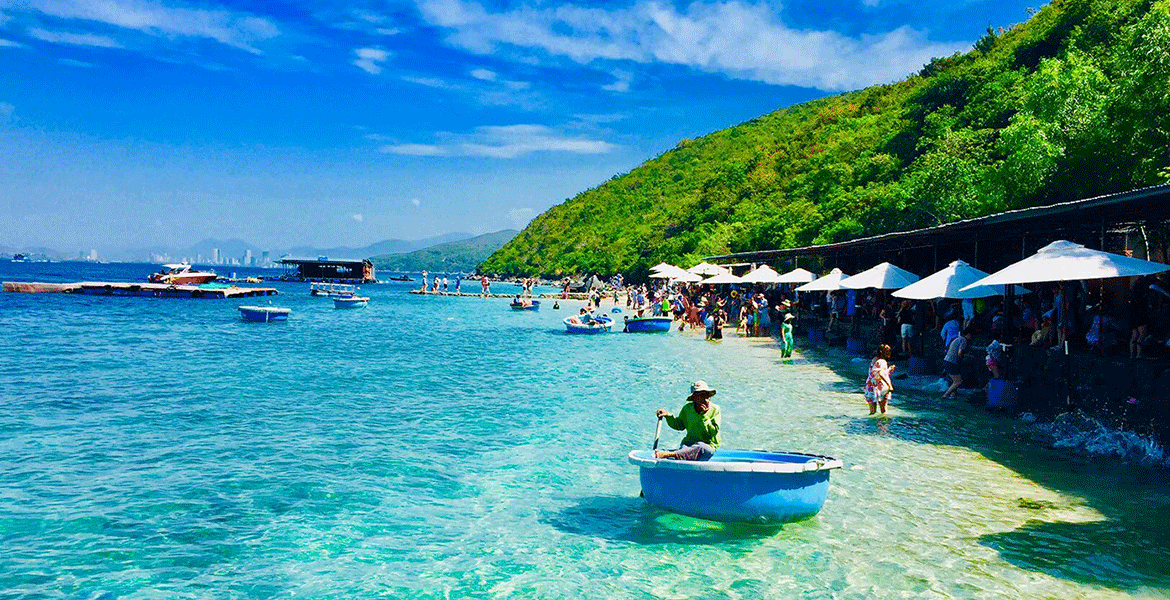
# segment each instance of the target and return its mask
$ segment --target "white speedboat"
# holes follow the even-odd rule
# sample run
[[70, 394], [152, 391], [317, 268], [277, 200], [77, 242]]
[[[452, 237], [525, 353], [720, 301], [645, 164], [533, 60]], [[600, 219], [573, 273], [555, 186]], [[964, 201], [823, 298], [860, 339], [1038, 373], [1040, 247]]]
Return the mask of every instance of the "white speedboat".
[[153, 283], [161, 283], [173, 285], [198, 285], [215, 281], [219, 276], [211, 270], [206, 272], [194, 270], [190, 264], [180, 263], [178, 264], [165, 264], [159, 272], [151, 275], [149, 281]]

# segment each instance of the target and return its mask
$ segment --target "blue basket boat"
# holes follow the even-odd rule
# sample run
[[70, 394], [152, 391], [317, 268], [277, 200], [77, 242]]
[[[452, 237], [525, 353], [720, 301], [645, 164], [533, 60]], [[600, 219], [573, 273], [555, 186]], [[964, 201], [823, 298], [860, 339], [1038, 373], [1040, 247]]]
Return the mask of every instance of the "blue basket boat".
[[349, 297], [336, 297], [333, 299], [335, 308], [341, 309], [358, 308], [363, 308], [367, 306], [369, 301], [369, 297], [363, 297], [351, 296]]
[[251, 306], [239, 306], [238, 309], [240, 311], [242, 319], [246, 321], [259, 322], [286, 321], [292, 309], [286, 308]]
[[612, 326], [613, 320], [603, 315], [594, 317], [587, 323], [573, 323], [572, 320], [578, 317], [567, 317], [563, 322], [568, 333], [579, 334], [598, 334], [608, 332]]
[[655, 459], [651, 450], [639, 450], [629, 453], [629, 462], [640, 467], [640, 480], [645, 499], [652, 505], [681, 514], [714, 521], [760, 523], [780, 523], [800, 520], [815, 516], [822, 507], [828, 493], [830, 470], [842, 468], [843, 462], [832, 457], [799, 453], [785, 453], [756, 450], [730, 450], [718, 449], [709, 461], [691, 461]]
[[669, 332], [673, 321], [671, 317], [642, 317], [640, 318], [629, 318], [625, 320], [625, 331], [629, 333], [652, 332]]
[[540, 310], [540, 301], [532, 301], [527, 305], [522, 303], [512, 302], [509, 306], [514, 310]]

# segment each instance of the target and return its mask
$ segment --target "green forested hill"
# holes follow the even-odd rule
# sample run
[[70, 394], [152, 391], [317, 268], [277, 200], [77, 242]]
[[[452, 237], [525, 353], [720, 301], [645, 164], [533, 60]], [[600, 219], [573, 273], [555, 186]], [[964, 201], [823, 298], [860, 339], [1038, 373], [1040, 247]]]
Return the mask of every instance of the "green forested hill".
[[477, 236], [469, 239], [439, 244], [411, 252], [376, 256], [371, 259], [377, 269], [402, 272], [417, 272], [425, 269], [440, 272], [464, 272], [473, 271], [478, 264], [515, 236], [518, 232], [511, 229]]
[[548, 210], [479, 267], [483, 272], [550, 275], [624, 272], [638, 277], [657, 262], [692, 263], [706, 255], [830, 242], [930, 225], [1016, 208], [1084, 197], [1167, 181], [1170, 171], [1170, 0], [1055, 0], [1025, 23], [986, 34], [969, 53], [935, 59], [907, 80], [793, 106], [694, 140], [684, 140], [666, 153]]

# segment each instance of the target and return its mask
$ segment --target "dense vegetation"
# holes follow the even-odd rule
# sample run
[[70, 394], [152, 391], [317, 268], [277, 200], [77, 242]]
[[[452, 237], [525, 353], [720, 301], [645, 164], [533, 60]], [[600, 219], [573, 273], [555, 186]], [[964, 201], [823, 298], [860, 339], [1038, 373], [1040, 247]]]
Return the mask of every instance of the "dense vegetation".
[[402, 272], [417, 272], [425, 269], [438, 272], [467, 272], [474, 271], [477, 265], [510, 240], [519, 232], [515, 230], [505, 230], [462, 240], [439, 244], [411, 252], [376, 256], [371, 259], [377, 269]]
[[693, 263], [704, 256], [757, 249], [802, 246], [926, 226], [1016, 208], [1087, 197], [1167, 181], [1170, 171], [1170, 0], [1055, 0], [1023, 24], [987, 33], [968, 53], [935, 59], [907, 80], [793, 106], [695, 140], [684, 140], [666, 153], [548, 210], [479, 267], [483, 272], [550, 275], [623, 272], [636, 277], [658, 262]]

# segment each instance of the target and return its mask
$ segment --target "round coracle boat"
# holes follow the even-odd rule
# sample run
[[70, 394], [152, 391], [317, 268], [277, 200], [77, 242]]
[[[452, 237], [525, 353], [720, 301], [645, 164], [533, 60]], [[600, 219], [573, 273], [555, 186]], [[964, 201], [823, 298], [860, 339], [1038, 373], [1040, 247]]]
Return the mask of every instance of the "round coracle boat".
[[629, 333], [660, 332], [669, 332], [673, 321], [671, 317], [662, 316], [660, 317], [643, 317], [629, 318], [625, 320], [625, 331]]
[[594, 317], [586, 321], [582, 321], [579, 317], [573, 316], [567, 318], [563, 320], [567, 332], [575, 334], [598, 334], [608, 332], [612, 326], [613, 320], [608, 317], [603, 315]]
[[652, 505], [681, 514], [714, 521], [760, 523], [781, 523], [802, 520], [816, 515], [823, 505], [828, 492], [830, 471], [844, 466], [841, 461], [831, 457], [801, 453], [719, 449], [708, 461], [690, 461], [654, 458], [653, 450], [635, 450], [628, 455], [629, 461], [640, 468], [640, 479], [644, 497]]

